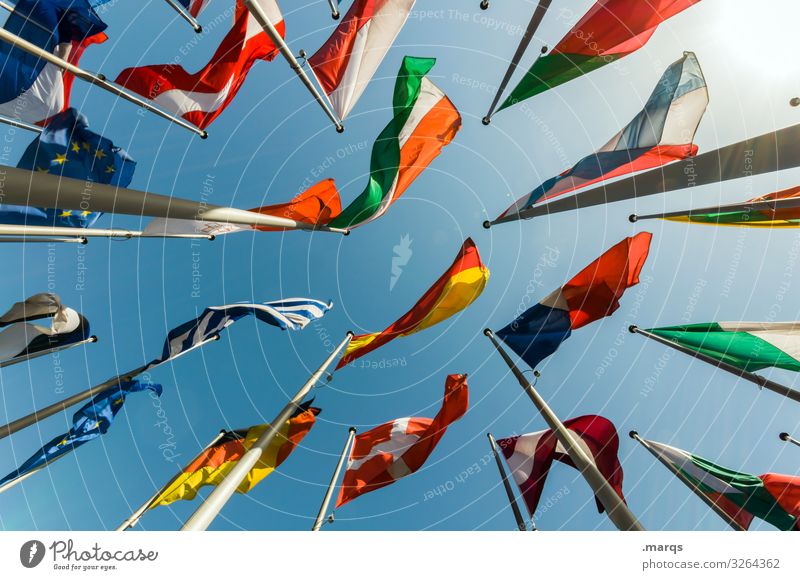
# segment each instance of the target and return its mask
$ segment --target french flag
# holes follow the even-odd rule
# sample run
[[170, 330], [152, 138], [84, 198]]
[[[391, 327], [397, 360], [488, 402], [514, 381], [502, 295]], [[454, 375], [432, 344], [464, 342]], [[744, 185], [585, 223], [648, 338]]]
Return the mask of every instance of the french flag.
[[532, 368], [556, 351], [562, 342], [570, 336], [572, 331], [610, 315], [620, 307], [619, 301], [626, 289], [638, 284], [641, 270], [648, 256], [652, 233], [642, 232], [635, 236], [626, 238], [612, 247], [559, 289], [547, 296], [539, 303], [526, 311], [496, 334]]
[[[233, 26], [221, 43], [209, 63], [196, 73], [190, 73], [177, 64], [141, 66], [123, 70], [117, 78], [116, 83], [151, 100], [160, 107], [203, 129], [207, 127], [225, 108], [233, 99], [244, 81], [252, 65], [259, 60], [272, 61], [278, 53], [277, 48], [241, 1], [237, 0]], [[281, 36], [285, 36], [285, 27], [282, 15], [275, 0], [258, 0], [258, 3]]]

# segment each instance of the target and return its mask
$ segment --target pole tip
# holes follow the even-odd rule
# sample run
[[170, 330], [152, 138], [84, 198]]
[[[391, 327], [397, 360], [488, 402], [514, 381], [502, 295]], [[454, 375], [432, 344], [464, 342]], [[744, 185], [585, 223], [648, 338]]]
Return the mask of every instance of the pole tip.
[[88, 238], [86, 237], [81, 237], [79, 243], [82, 245], [87, 245], [89, 242]]
[[492, 119], [488, 116], [486, 116], [482, 118], [482, 123], [484, 126], [488, 126], [490, 124], [491, 120]]
[[331, 13], [332, 19], [337, 20], [339, 20], [340, 16], [340, 14], [338, 11]]
[[199, 133], [201, 139], [205, 140], [206, 139], [208, 138], [208, 134], [207, 131], [203, 130]]
[[340, 123], [340, 124], [336, 126], [336, 132], [340, 134], [344, 132], [344, 128], [343, 124]]
[[534, 370], [533, 373], [536, 378], [540, 378], [541, 376], [541, 375], [540, 371], [536, 370]]
[[356, 428], [351, 426], [349, 429], [349, 433], [356, 433], [357, 431], [357, 429]]
[[484, 0], [480, 3], [480, 7], [483, 11], [484, 10], [488, 9], [489, 5], [489, 4], [488, 0]]
[[492, 225], [490, 220], [485, 220], [482, 225], [484, 229], [490, 229]]
[[488, 337], [493, 335], [492, 329], [486, 328], [483, 332], [485, 336], [487, 336]]
[[789, 433], [783, 432], [779, 434], [779, 438], [783, 441], [788, 441], [788, 440], [790, 437]]
[[348, 336], [352, 338], [354, 336], [355, 336], [354, 332], [352, 330], [348, 330], [346, 334]]
[[548, 50], [548, 46], [547, 45], [543, 45], [540, 50], [540, 54], [544, 55], [545, 54], [546, 54]]
[[636, 223], [638, 220], [638, 216], [635, 214], [630, 214], [628, 220], [632, 223]]
[[635, 439], [637, 436], [638, 438], [638, 432], [634, 430], [631, 430], [629, 433], [629, 437], [633, 439]]
[[201, 34], [203, 33], [203, 29], [201, 25], [198, 25], [194, 27], [194, 31], [199, 34]]
[[349, 236], [351, 232], [349, 229], [348, 229], [343, 232], [344, 237], [345, 236]]
[[789, 102], [790, 106], [795, 107], [800, 106], [800, 97], [793, 97]]
[[98, 341], [98, 337], [95, 335], [93, 335], [89, 337], [89, 342], [94, 343]]
[[630, 325], [628, 328], [629, 332], [631, 333], [635, 333], [638, 329], [639, 328], [635, 325]]
[[212, 234], [208, 236], [208, 240], [211, 241], [215, 241], [217, 236]]

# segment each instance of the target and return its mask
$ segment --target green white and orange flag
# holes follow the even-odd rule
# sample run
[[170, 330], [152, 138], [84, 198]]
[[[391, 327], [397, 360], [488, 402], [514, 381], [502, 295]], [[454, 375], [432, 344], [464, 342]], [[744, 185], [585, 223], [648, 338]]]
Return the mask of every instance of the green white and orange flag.
[[753, 227], [800, 227], [800, 185], [752, 199], [740, 204], [731, 205], [688, 211], [681, 215], [670, 214], [663, 217], [668, 220], [679, 222], [724, 226]]
[[450, 267], [408, 312], [382, 332], [358, 335], [352, 338], [343, 357], [338, 364], [337, 369], [399, 337], [406, 336], [431, 327], [449, 318], [469, 306], [482, 292], [489, 277], [489, 270], [482, 262], [476, 246], [469, 237], [462, 246], [454, 262]]
[[775, 367], [800, 373], [800, 322], [757, 323], [745, 322], [713, 322], [697, 324], [646, 329], [649, 333], [696, 352], [734, 366], [742, 371], [751, 372], [766, 368]]
[[747, 530], [754, 518], [759, 518], [784, 531], [800, 529], [798, 525], [800, 514], [800, 477], [769, 473], [758, 476], [731, 470], [677, 448], [653, 441], [644, 441], [661, 460], [671, 465], [683, 475], [696, 493], [704, 495], [732, 519]]
[[395, 84], [393, 103], [394, 117], [378, 137], [372, 149], [369, 182], [366, 188], [358, 197], [327, 225], [339, 228], [352, 228], [362, 225], [380, 217], [405, 191], [414, 180], [438, 155], [453, 138], [461, 126], [461, 115], [445, 94], [425, 76], [432, 68], [436, 62], [434, 58], [421, 58], [405, 56]]

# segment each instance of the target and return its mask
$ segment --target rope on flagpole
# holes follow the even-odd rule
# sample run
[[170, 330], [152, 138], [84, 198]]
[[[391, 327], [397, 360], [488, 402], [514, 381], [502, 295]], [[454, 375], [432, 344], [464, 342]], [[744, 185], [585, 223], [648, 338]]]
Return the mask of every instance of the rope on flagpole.
[[169, 4], [185, 21], [191, 25], [195, 32], [199, 34], [203, 32], [202, 26], [198, 22], [195, 18], [180, 5], [175, 2], [175, 0], [166, 0], [167, 4]]

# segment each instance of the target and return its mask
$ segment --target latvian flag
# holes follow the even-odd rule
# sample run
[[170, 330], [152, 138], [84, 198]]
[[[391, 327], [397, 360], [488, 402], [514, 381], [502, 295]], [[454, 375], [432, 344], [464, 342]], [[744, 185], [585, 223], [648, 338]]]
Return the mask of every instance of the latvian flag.
[[354, 442], [336, 506], [340, 506], [366, 493], [379, 489], [419, 470], [431, 454], [449, 426], [465, 414], [468, 406], [468, 389], [466, 375], [450, 375], [446, 378], [444, 401], [435, 418], [407, 417], [383, 424], [355, 437]]
[[207, 4], [210, 0], [179, 0], [180, 3], [187, 11], [192, 17], [196, 18]]
[[626, 238], [608, 250], [559, 289], [549, 295], [496, 333], [514, 351], [532, 368], [556, 351], [562, 342], [570, 336], [572, 331], [610, 315], [620, 307], [619, 301], [626, 289], [638, 284], [641, 270], [648, 256], [652, 233], [642, 232], [633, 237]]
[[754, 518], [759, 518], [784, 531], [797, 530], [800, 513], [800, 477], [769, 473], [758, 476], [731, 470], [677, 448], [653, 441], [646, 441], [647, 445], [663, 460], [684, 475], [695, 492], [704, 495], [735, 521], [745, 529], [749, 528]]
[[[543, 431], [497, 440], [513, 478], [520, 490], [531, 518], [535, 514], [553, 460], [575, 467], [565, 450], [551, 429]], [[564, 425], [593, 461], [600, 472], [624, 501], [622, 486], [623, 472], [618, 457], [619, 441], [616, 429], [612, 422], [602, 416], [587, 415], [565, 421]], [[596, 499], [598, 510], [602, 513], [604, 509], [600, 501]]]
[[[183, 67], [173, 64], [136, 67], [123, 70], [117, 78], [116, 83], [149, 99], [162, 108], [201, 128], [206, 128], [225, 108], [233, 99], [243, 83], [250, 68], [258, 60], [271, 61], [277, 54], [276, 47], [240, 0], [237, 0], [233, 27], [223, 40], [209, 63], [196, 73], [188, 73]], [[283, 18], [275, 0], [256, 0], [282, 37], [286, 34]]]
[[344, 119], [355, 105], [405, 23], [416, 0], [356, 0], [331, 36], [308, 61], [319, 80], [323, 89], [328, 95], [340, 119]]
[[569, 170], [548, 180], [509, 207], [497, 220], [514, 215], [538, 202], [543, 202], [601, 181], [657, 167], [695, 155], [698, 149], [692, 142], [709, 100], [705, 79], [694, 53], [689, 52], [666, 70], [644, 107], [633, 120], [598, 151], [584, 158]]

